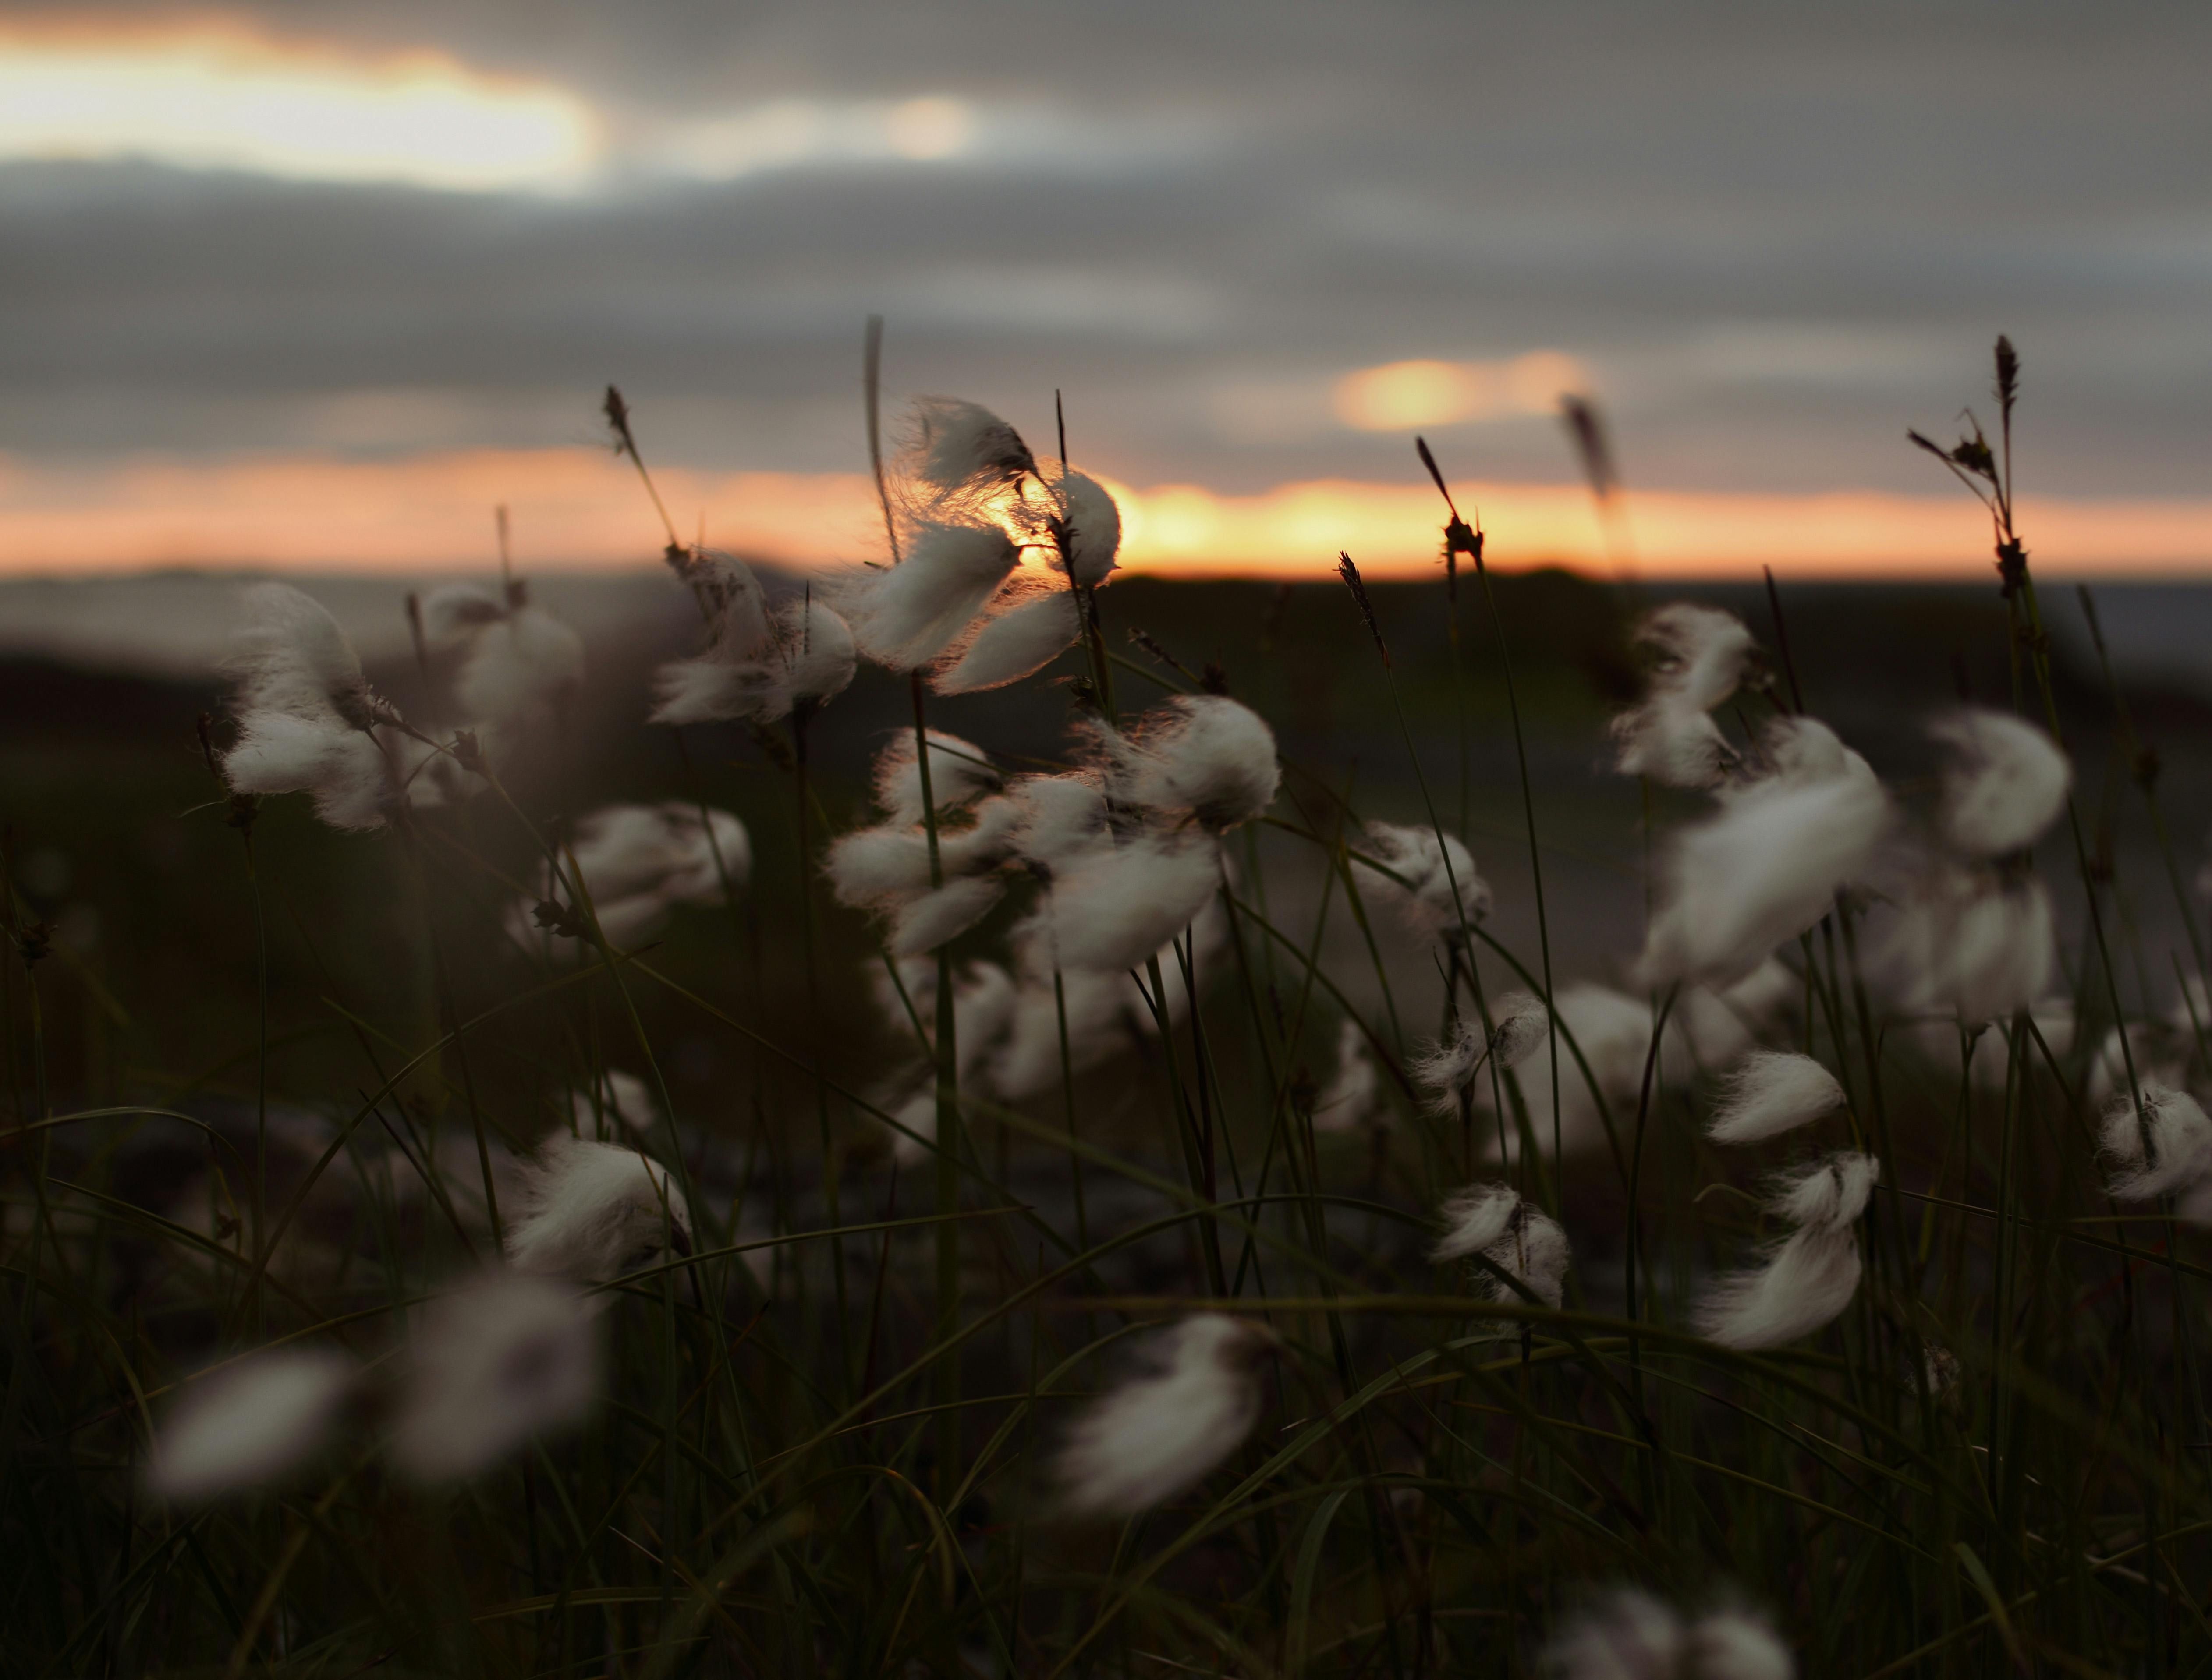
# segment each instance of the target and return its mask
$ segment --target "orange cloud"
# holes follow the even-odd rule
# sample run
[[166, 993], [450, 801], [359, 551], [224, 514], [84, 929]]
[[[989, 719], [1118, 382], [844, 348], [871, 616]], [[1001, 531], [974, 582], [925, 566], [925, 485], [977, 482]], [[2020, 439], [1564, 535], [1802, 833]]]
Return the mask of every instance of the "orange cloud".
[[[157, 457], [74, 469], [0, 456], [0, 572], [56, 574], [177, 565], [408, 572], [482, 565], [492, 554], [491, 508], [512, 508], [519, 554], [529, 566], [592, 569], [655, 563], [664, 537], [632, 470], [603, 450], [459, 451], [374, 462], [291, 453], [197, 461]], [[1778, 495], [1649, 490], [1629, 498], [1625, 520], [1638, 569], [1647, 576], [1755, 576], [1763, 563], [1791, 576], [1979, 576], [1990, 562], [1987, 519], [1964, 495], [1898, 496], [1864, 491]], [[1124, 561], [1131, 569], [1189, 576], [1324, 577], [1345, 549], [1372, 575], [1430, 575], [1437, 551], [1440, 503], [1429, 486], [1322, 480], [1283, 484], [1259, 495], [1226, 496], [1198, 485], [1112, 486], [1125, 511]], [[665, 472], [656, 479], [684, 537], [800, 566], [847, 563], [881, 553], [877, 505], [865, 474]], [[2055, 573], [2202, 574], [2212, 555], [2212, 501], [2022, 499], [2020, 520], [2039, 564]], [[1469, 483], [1458, 488], [1462, 508], [1481, 509], [1492, 561], [1507, 569], [1558, 563], [1606, 575], [1613, 564], [1587, 492], [1571, 485]]]

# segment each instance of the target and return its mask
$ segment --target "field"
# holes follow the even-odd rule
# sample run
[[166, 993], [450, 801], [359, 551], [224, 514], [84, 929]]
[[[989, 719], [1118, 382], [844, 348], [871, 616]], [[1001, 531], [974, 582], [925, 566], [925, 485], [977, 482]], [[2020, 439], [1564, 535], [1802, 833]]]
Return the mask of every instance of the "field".
[[[243, 675], [130, 674], [21, 655], [0, 666], [8, 884], [3, 1672], [539, 1674], [2189, 1675], [2211, 1661], [2203, 1347], [2212, 1178], [2201, 837], [2212, 816], [2212, 705], [2139, 652], [2203, 602], [2008, 580], [1967, 588], [1802, 584], [1656, 588], [1455, 563], [1426, 584], [1200, 583], [1091, 577], [1057, 463], [952, 472], [906, 460], [898, 563], [836, 593], [680, 551], [665, 576], [432, 598], [418, 658], [398, 583], [362, 669], [281, 589], [228, 606], [263, 636]], [[1035, 543], [933, 645], [896, 590], [934, 563], [936, 531], [996, 521]], [[1065, 648], [1002, 687], [936, 692], [983, 622], [1066, 606]], [[849, 686], [809, 674], [834, 600], [862, 646]], [[651, 723], [652, 707], [710, 689], [721, 715]]]

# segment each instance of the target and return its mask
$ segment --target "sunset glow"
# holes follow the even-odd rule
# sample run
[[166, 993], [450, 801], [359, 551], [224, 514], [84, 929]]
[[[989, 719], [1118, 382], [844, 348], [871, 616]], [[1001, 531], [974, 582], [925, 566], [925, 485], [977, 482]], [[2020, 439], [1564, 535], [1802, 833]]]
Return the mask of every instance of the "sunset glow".
[[[0, 570], [19, 575], [132, 570], [166, 565], [409, 572], [443, 569], [483, 557], [495, 504], [512, 507], [519, 549], [531, 565], [592, 569], [656, 564], [662, 538], [632, 474], [605, 452], [580, 449], [458, 452], [374, 463], [298, 455], [247, 457], [204, 464], [152, 458], [75, 471], [0, 459]], [[1607, 577], [1620, 561], [1645, 577], [1755, 577], [1763, 564], [1792, 576], [1980, 577], [1990, 564], [1987, 520], [1965, 496], [1907, 496], [1864, 492], [1794, 496], [1648, 490], [1630, 499], [1626, 523], [1634, 554], [1610, 555], [1585, 491], [1569, 484], [1468, 483], [1457, 487], [1463, 508], [1481, 510], [1492, 562], [1506, 569], [1557, 563]], [[1112, 486], [1123, 508], [1127, 569], [1167, 575], [1326, 579], [1343, 549], [1375, 576], [1430, 576], [1436, 571], [1440, 504], [1426, 484], [1317, 480], [1235, 496], [1196, 485]], [[879, 555], [882, 540], [872, 490], [861, 473], [693, 473], [665, 470], [656, 477], [685, 538], [702, 523], [708, 543], [798, 566], [838, 565]], [[2020, 514], [2040, 566], [2053, 574], [2198, 575], [2208, 558], [2212, 502], [2023, 499]]]
[[198, 26], [179, 33], [107, 35], [0, 32], [0, 160], [145, 160], [183, 167], [239, 170], [302, 180], [348, 182], [391, 181], [441, 190], [557, 186], [574, 180], [596, 161], [599, 147], [598, 119], [585, 102], [559, 88], [497, 81], [431, 52], [373, 61], [274, 42], [232, 27]]
[[1381, 432], [1401, 431], [1495, 418], [1510, 414], [1555, 413], [1561, 393], [1587, 392], [1591, 383], [1588, 371], [1574, 357], [1556, 350], [1538, 350], [1499, 362], [1403, 361], [1362, 369], [1339, 379], [1332, 393], [1337, 418], [1355, 429]]

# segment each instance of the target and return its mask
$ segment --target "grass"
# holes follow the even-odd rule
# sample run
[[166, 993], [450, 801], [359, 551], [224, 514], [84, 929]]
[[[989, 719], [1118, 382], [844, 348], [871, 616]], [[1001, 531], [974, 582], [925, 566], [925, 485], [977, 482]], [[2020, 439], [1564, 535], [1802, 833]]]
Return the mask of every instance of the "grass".
[[[0, 1671], [11, 1674], [1522, 1674], [1587, 1591], [1634, 1582], [1686, 1609], [1737, 1600], [1772, 1618], [1808, 1675], [2192, 1675], [2212, 1662], [2203, 1310], [2212, 1251], [2172, 1210], [2107, 1198], [2088, 1089], [2108, 1027], [2164, 1016], [2202, 949], [2148, 747], [2159, 715], [2052, 649], [2023, 560], [2007, 594], [1911, 608], [2075, 754], [2078, 797], [2039, 861], [2068, 890], [2061, 982], [2077, 1028], [2056, 1043], [2026, 1011], [1980, 1030], [1903, 1017], [1873, 961], [1881, 904], [1853, 892], [1784, 953], [1796, 995], [1761, 1038], [1821, 1060], [1850, 1095], [1820, 1132], [1746, 1151], [1704, 1140], [1717, 1073], [1667, 1041], [1629, 1100], [1603, 1105], [1616, 1141], [1548, 1164], [1552, 1108], [1499, 1093], [1540, 1149], [1482, 1167], [1559, 1212], [1576, 1257], [1559, 1309], [1424, 1258], [1438, 1204], [1468, 1179], [1462, 1122], [1413, 1100], [1404, 1063], [1448, 1019], [1514, 985], [1546, 995], [1638, 946], [1639, 790], [1583, 791], [1625, 667], [1626, 606], [1607, 589], [1486, 575], [1463, 648], [1443, 585], [1372, 592], [1386, 673], [1351, 600], [1308, 591], [1268, 629], [1266, 593], [1102, 592], [1078, 664], [1129, 714], [1187, 677], [1116, 642], [1139, 623], [1195, 667], [1214, 656], [1279, 733], [1287, 776], [1269, 820], [1231, 838], [1243, 867], [1194, 1016], [1024, 1107], [1004, 1105], [937, 1061], [946, 1149], [918, 1171], [888, 1160], [889, 1067], [926, 1050], [867, 1003], [873, 935], [829, 902], [807, 855], [856, 819], [854, 767], [877, 724], [915, 727], [903, 689], [878, 679], [813, 720], [804, 755], [701, 729], [681, 754], [625, 722], [585, 731], [544, 779], [362, 839], [331, 837], [281, 800], [236, 831], [186, 752], [111, 746], [131, 795], [94, 790], [74, 752], [19, 755], [10, 817], [0, 1488]], [[673, 1119], [647, 1140], [690, 1187], [696, 1245], [608, 1289], [606, 1392], [592, 1420], [455, 1488], [418, 1488], [387, 1471], [367, 1431], [281, 1484], [194, 1507], [162, 1503], [140, 1476], [152, 1433], [209, 1366], [275, 1341], [389, 1358], [428, 1300], [491, 1252], [499, 1165], [556, 1127], [608, 1067], [646, 1075]], [[1127, 1523], [1073, 1522], [1058, 1509], [1053, 1451], [1076, 1407], [1116, 1379], [1147, 1329], [1206, 1307], [1260, 1318], [1276, 1336], [1258, 1428], [1195, 1489]], [[617, 795], [709, 800], [745, 816], [757, 861], [728, 904], [690, 911], [648, 948], [532, 963], [499, 929], [548, 825]], [[1690, 1328], [1701, 1287], [1770, 1234], [1758, 1187], [1814, 1141], [1881, 1155], [1852, 1303], [1819, 1336], [1757, 1354], [1717, 1347]], [[1783, 576], [1791, 672], [1727, 720], [1737, 739], [1794, 686], [1924, 805], [1907, 732], [1952, 683], [1860, 691], [1853, 648]], [[1459, 811], [1500, 903], [1460, 954], [1427, 946], [1382, 904], [1358, 819], [1436, 823]], [[1059, 752], [1058, 693], [1045, 680], [929, 714], [1023, 770]], [[1339, 1135], [1312, 1119], [1347, 1009], [1382, 1061], [1378, 1123]], [[43, 857], [60, 843], [101, 886], [105, 939], [70, 928]], [[2203, 1019], [2161, 1030], [2186, 1080], [2206, 1077]], [[939, 977], [1001, 947], [1012, 907], [951, 947]], [[1560, 1033], [1553, 1091], [1577, 1090], [1589, 1048]], [[628, 721], [643, 709], [632, 671], [589, 702]], [[1653, 843], [1705, 802], [1660, 793]], [[1763, 594], [1741, 605], [1778, 658]]]

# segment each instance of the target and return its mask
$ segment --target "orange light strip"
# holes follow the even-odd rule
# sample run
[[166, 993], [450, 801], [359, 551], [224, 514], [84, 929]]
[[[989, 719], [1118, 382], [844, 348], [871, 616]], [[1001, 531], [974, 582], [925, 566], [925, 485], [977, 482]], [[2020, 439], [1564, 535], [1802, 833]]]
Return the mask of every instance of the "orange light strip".
[[[172, 566], [410, 572], [477, 566], [491, 554], [491, 508], [513, 508], [519, 550], [531, 566], [590, 569], [658, 563], [659, 527], [629, 470], [603, 451], [569, 449], [452, 452], [370, 462], [315, 455], [255, 455], [203, 462], [156, 457], [75, 468], [0, 456], [0, 573], [54, 575]], [[1754, 577], [1764, 563], [1792, 576], [1978, 577], [1990, 563], [1988, 520], [1963, 493], [1907, 496], [1855, 490], [1797, 496], [1650, 490], [1627, 498], [1611, 551], [1589, 497], [1578, 485], [1470, 483], [1455, 487], [1464, 510], [1481, 510], [1492, 562], [1510, 570], [1553, 563], [1609, 575], [1617, 554], [1643, 576]], [[1326, 577], [1343, 549], [1376, 577], [1432, 575], [1442, 508], [1429, 486], [1321, 479], [1237, 496], [1193, 485], [1112, 486], [1125, 511], [1124, 563], [1130, 569], [1185, 576]], [[872, 489], [861, 473], [699, 473], [666, 470], [656, 478], [687, 538], [702, 517], [709, 544], [798, 566], [835, 565], [878, 555], [882, 545]], [[2019, 517], [2038, 563], [2053, 572], [2191, 575], [2212, 572], [2212, 501], [2024, 498]]]

